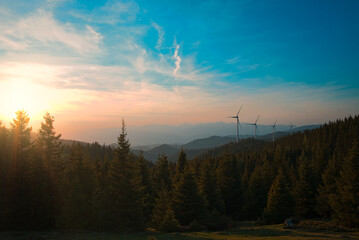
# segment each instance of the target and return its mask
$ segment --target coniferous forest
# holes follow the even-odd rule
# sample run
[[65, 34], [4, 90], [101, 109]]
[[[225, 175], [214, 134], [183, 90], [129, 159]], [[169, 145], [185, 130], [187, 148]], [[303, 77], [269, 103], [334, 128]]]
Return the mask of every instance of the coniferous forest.
[[179, 155], [177, 162], [169, 162], [165, 155], [160, 155], [155, 163], [149, 162], [142, 156], [137, 156], [131, 153], [124, 121], [115, 147], [103, 146], [97, 143], [89, 144], [75, 143], [71, 145], [63, 144], [60, 134], [56, 133], [54, 117], [46, 113], [36, 137], [32, 137], [29, 116], [25, 111], [18, 111], [9, 128], [0, 124], [0, 230], [31, 230], [54, 229], [110, 231], [142, 231], [147, 228], [151, 228], [166, 232], [189, 230], [217, 230], [229, 227], [236, 221], [257, 220], [266, 223], [283, 223], [286, 218], [293, 217], [302, 219], [325, 218], [344, 226], [359, 227], [359, 116], [350, 117], [325, 124], [317, 129], [295, 133], [272, 142], [265, 142], [252, 139], [247, 139], [210, 150], [204, 154], [189, 160], [183, 150]]

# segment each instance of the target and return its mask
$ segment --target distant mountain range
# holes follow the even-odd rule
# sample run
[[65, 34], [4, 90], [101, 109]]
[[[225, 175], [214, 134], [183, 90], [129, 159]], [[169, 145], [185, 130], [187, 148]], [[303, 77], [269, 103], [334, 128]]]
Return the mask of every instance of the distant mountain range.
[[[236, 136], [210, 136], [212, 137], [203, 138], [194, 140], [182, 145], [174, 144], [166, 144], [146, 146], [139, 146], [132, 148], [132, 153], [138, 154], [142, 151], [144, 156], [147, 160], [155, 162], [160, 154], [166, 155], [170, 161], [176, 161], [176, 160], [182, 147], [188, 158], [192, 158], [199, 154], [206, 152], [209, 149], [224, 145], [228, 143], [236, 141]], [[308, 126], [303, 126], [293, 129], [293, 132], [300, 132], [313, 129], [320, 127], [320, 125], [306, 125]], [[267, 141], [272, 141], [272, 134], [258, 135], [257, 138], [258, 140]], [[291, 133], [289, 130], [287, 131], [283, 131], [275, 132], [275, 137], [276, 139], [287, 135]], [[241, 135], [240, 138], [242, 139], [251, 138], [254, 136], [246, 135]], [[113, 146], [117, 146], [114, 143]]]
[[[152, 148], [161, 144], [178, 145], [183, 145], [195, 139], [199, 139], [206, 138], [210, 136], [234, 136], [236, 132], [236, 123], [231, 121], [232, 122], [214, 122], [190, 124], [174, 125], [175, 126], [164, 125], [126, 126], [127, 135], [131, 143], [131, 145], [137, 149], [150, 150], [151, 148], [142, 149], [146, 146], [152, 146]], [[88, 129], [85, 131], [80, 130], [71, 132], [71, 134], [62, 135], [68, 139], [76, 139], [85, 142], [92, 142], [96, 141], [100, 143], [110, 144], [116, 142], [118, 136], [121, 131], [121, 128], [101, 128], [97, 129]], [[253, 136], [254, 132], [253, 126], [249, 125], [244, 122], [241, 123], [240, 135], [244, 138]], [[258, 135], [264, 135], [272, 133], [272, 129], [271, 125], [264, 125], [260, 124], [258, 127]], [[289, 131], [289, 125], [277, 124], [276, 131], [281, 132]], [[143, 146], [140, 148], [136, 148], [139, 146]]]
[[[160, 154], [167, 156], [170, 161], [176, 161], [182, 147], [188, 158], [192, 158], [199, 154], [207, 152], [209, 148], [210, 149], [225, 145], [231, 142], [236, 142], [236, 135], [231, 135], [229, 136], [212, 136], [193, 140], [181, 145], [182, 144], [158, 144], [135, 146], [131, 146], [131, 150], [134, 154], [138, 155], [141, 151], [145, 158], [150, 161], [155, 162]], [[314, 129], [319, 127], [322, 125], [307, 125], [299, 127], [293, 129], [293, 132], [299, 132]], [[73, 140], [61, 139], [64, 145], [70, 146], [74, 143], [79, 143], [84, 145], [88, 142]], [[261, 135], [256, 136], [258, 140], [267, 141], [272, 141], [272, 133]], [[285, 131], [281, 131], [275, 132], [275, 137], [276, 139], [287, 135], [291, 133], [289, 129]], [[240, 139], [253, 138], [253, 135], [240, 135]], [[36, 132], [31, 133], [31, 137], [34, 141], [38, 136]], [[108, 146], [116, 147], [118, 143], [113, 143]]]

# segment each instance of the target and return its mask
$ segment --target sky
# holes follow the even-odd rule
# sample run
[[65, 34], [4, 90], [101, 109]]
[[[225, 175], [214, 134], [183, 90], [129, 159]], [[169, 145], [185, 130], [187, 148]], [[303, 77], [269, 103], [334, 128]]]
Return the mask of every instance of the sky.
[[283, 125], [293, 122], [297, 125], [320, 124], [359, 113], [359, 1], [311, 0], [290, 1], [280, 0], [189, 1], [185, 0], [157, 1], [140, 0], [134, 1], [110, 0], [106, 1], [74, 0], [0, 0], [0, 120], [7, 124], [12, 120], [17, 110], [23, 109], [28, 112], [34, 129], [38, 128], [43, 115], [47, 111], [55, 117], [55, 128], [66, 138], [95, 141], [97, 136], [86, 137], [86, 131], [119, 128], [123, 117], [131, 128], [156, 125], [179, 126], [186, 124], [195, 125], [219, 122], [232, 123], [233, 119], [225, 118], [237, 113], [239, 107], [243, 104], [239, 119], [243, 122], [253, 122], [260, 115], [259, 124], [272, 124], [276, 120]]

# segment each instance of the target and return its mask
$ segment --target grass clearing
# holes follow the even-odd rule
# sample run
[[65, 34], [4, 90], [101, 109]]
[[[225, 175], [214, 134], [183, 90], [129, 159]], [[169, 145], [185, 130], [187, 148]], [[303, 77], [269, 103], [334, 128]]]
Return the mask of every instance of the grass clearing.
[[329, 239], [333, 240], [338, 239], [359, 239], [359, 230], [342, 232], [338, 232], [307, 227], [299, 227], [295, 229], [284, 229], [283, 224], [277, 225], [255, 226], [250, 223], [240, 223], [240, 225], [236, 228], [225, 231], [213, 232], [201, 232], [179, 233], [166, 233], [162, 234], [158, 233], [112, 233], [90, 232], [78, 232], [74, 233], [68, 232], [0, 232], [0, 239], [3, 240], [93, 240], [97, 239], [104, 240], [189, 240], [200, 239], [204, 240], [208, 239], [223, 240], [240, 240], [244, 239], [263, 240], [280, 239], [284, 240], [289, 239]]

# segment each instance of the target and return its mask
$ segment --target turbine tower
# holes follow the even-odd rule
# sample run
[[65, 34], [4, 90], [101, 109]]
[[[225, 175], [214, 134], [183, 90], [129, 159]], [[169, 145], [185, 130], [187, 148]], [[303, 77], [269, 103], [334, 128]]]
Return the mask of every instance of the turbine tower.
[[293, 133], [292, 129], [294, 126], [292, 122], [290, 122], [290, 126], [289, 124], [291, 135]]
[[260, 116], [261, 115], [259, 115], [255, 122], [248, 125], [254, 125], [254, 133], [255, 139], [257, 137], [257, 133], [258, 127], [257, 126], [257, 122]]
[[275, 120], [275, 122], [272, 126], [272, 131], [273, 129], [272, 133], [273, 143], [275, 140], [275, 136], [274, 132], [277, 120], [276, 122]]
[[239, 114], [242, 108], [243, 104], [242, 104], [236, 116], [231, 116], [227, 118], [235, 118], [237, 121], [236, 129], [237, 131], [237, 144], [239, 141], [239, 128], [240, 124], [239, 119]]

